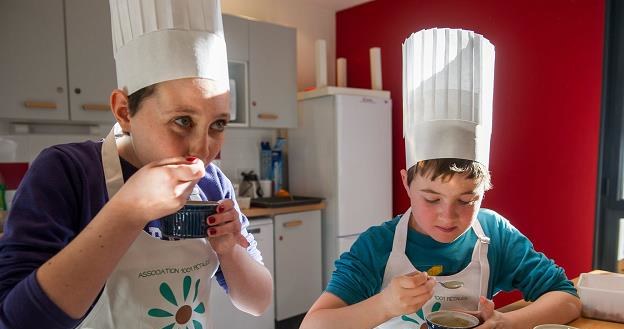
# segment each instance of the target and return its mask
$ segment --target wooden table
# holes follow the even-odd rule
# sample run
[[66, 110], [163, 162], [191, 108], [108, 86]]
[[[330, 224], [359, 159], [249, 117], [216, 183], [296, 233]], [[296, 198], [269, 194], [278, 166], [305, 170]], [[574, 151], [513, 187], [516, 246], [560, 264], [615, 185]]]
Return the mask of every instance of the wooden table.
[[[567, 324], [580, 329], [624, 329], [624, 323], [611, 322], [587, 318], [581, 317]], [[507, 312], [522, 308], [530, 304], [531, 303], [521, 300], [500, 308], [499, 307], [498, 311]], [[589, 273], [603, 274], [607, 274], [611, 272], [596, 270]], [[578, 281], [578, 278], [571, 279], [574, 283], [576, 285]]]

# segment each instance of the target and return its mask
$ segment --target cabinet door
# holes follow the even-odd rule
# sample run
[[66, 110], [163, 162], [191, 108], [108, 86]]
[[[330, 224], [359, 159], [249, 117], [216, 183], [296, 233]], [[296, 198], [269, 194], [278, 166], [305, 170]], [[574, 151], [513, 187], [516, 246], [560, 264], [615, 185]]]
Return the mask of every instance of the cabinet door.
[[275, 256], [275, 286], [276, 320], [283, 320], [307, 312], [314, 302], [322, 292], [321, 219], [320, 210], [304, 212], [281, 215], [276, 215], [274, 220]]
[[[240, 310], [233, 305], [221, 286], [220, 287], [215, 278], [212, 282], [210, 302], [210, 308], [213, 315], [214, 329], [223, 329], [238, 328], [245, 329], [249, 328], [260, 329], [274, 329], [275, 325], [274, 302], [274, 298], [265, 313], [257, 317], [246, 313]], [[260, 251], [262, 255], [264, 264], [274, 277], [273, 232], [272, 219], [251, 219], [247, 231], [253, 235], [257, 243], [257, 247]]]
[[284, 27], [262, 22], [249, 21], [249, 48], [250, 108], [250, 120], [251, 126], [258, 127], [281, 128], [295, 128], [297, 124], [296, 101], [296, 29]]
[[109, 97], [112, 90], [117, 86], [111, 34], [111, 22], [109, 4], [109, 0], [66, 0], [67, 55], [68, 59], [68, 72], [70, 103], [70, 118], [75, 121], [90, 122], [113, 122], [114, 118], [109, 107]]
[[0, 98], [2, 102], [0, 117], [22, 119], [45, 119], [68, 120], [67, 79], [66, 75], [64, 26], [63, 19], [63, 0], [1, 0], [0, 5], [0, 44], [2, 48], [0, 52]]
[[228, 60], [244, 62], [248, 61], [249, 55], [249, 21], [245, 19], [229, 15], [223, 15], [223, 26], [227, 50]]

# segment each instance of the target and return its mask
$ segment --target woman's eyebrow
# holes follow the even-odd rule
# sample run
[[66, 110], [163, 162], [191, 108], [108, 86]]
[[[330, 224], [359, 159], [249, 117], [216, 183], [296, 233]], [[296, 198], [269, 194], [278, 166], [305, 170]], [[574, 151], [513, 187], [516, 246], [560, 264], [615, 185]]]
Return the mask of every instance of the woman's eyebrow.
[[196, 114], [198, 111], [195, 109], [191, 107], [187, 106], [178, 106], [180, 107], [176, 107], [171, 110], [170, 110], [167, 112], [173, 113], [192, 114]]

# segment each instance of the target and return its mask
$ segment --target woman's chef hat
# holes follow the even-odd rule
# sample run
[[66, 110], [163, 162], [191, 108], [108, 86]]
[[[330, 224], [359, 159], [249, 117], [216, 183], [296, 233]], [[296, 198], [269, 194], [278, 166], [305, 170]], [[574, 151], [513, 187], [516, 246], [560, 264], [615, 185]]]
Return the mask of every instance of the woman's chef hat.
[[142, 88], [159, 82], [192, 77], [214, 80], [220, 89], [227, 91], [229, 87], [227, 55], [219, 0], [110, 0], [112, 32], [118, 87], [125, 90], [130, 94]]
[[492, 44], [482, 36], [471, 31], [456, 29], [439, 29], [435, 28], [420, 31], [411, 35], [403, 45], [403, 129], [406, 151], [406, 169], [410, 168], [421, 160], [444, 158], [457, 158], [477, 161], [488, 167], [492, 121], [492, 107], [495, 52]]

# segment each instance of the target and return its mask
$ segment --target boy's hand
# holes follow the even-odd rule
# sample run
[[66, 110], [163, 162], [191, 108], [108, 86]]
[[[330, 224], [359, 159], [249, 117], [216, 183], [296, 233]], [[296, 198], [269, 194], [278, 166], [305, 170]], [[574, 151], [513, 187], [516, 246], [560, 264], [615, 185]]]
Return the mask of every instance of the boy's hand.
[[392, 279], [389, 285], [381, 292], [383, 305], [386, 312], [391, 318], [402, 315], [417, 312], [433, 295], [433, 289], [435, 285], [435, 280], [429, 277], [426, 272], [417, 272], [399, 276]]
[[237, 243], [246, 249], [249, 245], [249, 243], [241, 233], [241, 223], [239, 219], [239, 214], [234, 206], [234, 202], [230, 199], [225, 199], [220, 201], [216, 213], [208, 217], [206, 220], [209, 226], [207, 234], [210, 243], [212, 247], [218, 255], [223, 255], [229, 253]]
[[479, 312], [466, 312], [477, 316], [483, 323], [474, 329], [477, 329], [504, 328], [512, 328], [512, 326], [502, 313], [495, 310], [495, 306], [493, 301], [488, 299], [484, 296], [480, 296], [479, 303]]

